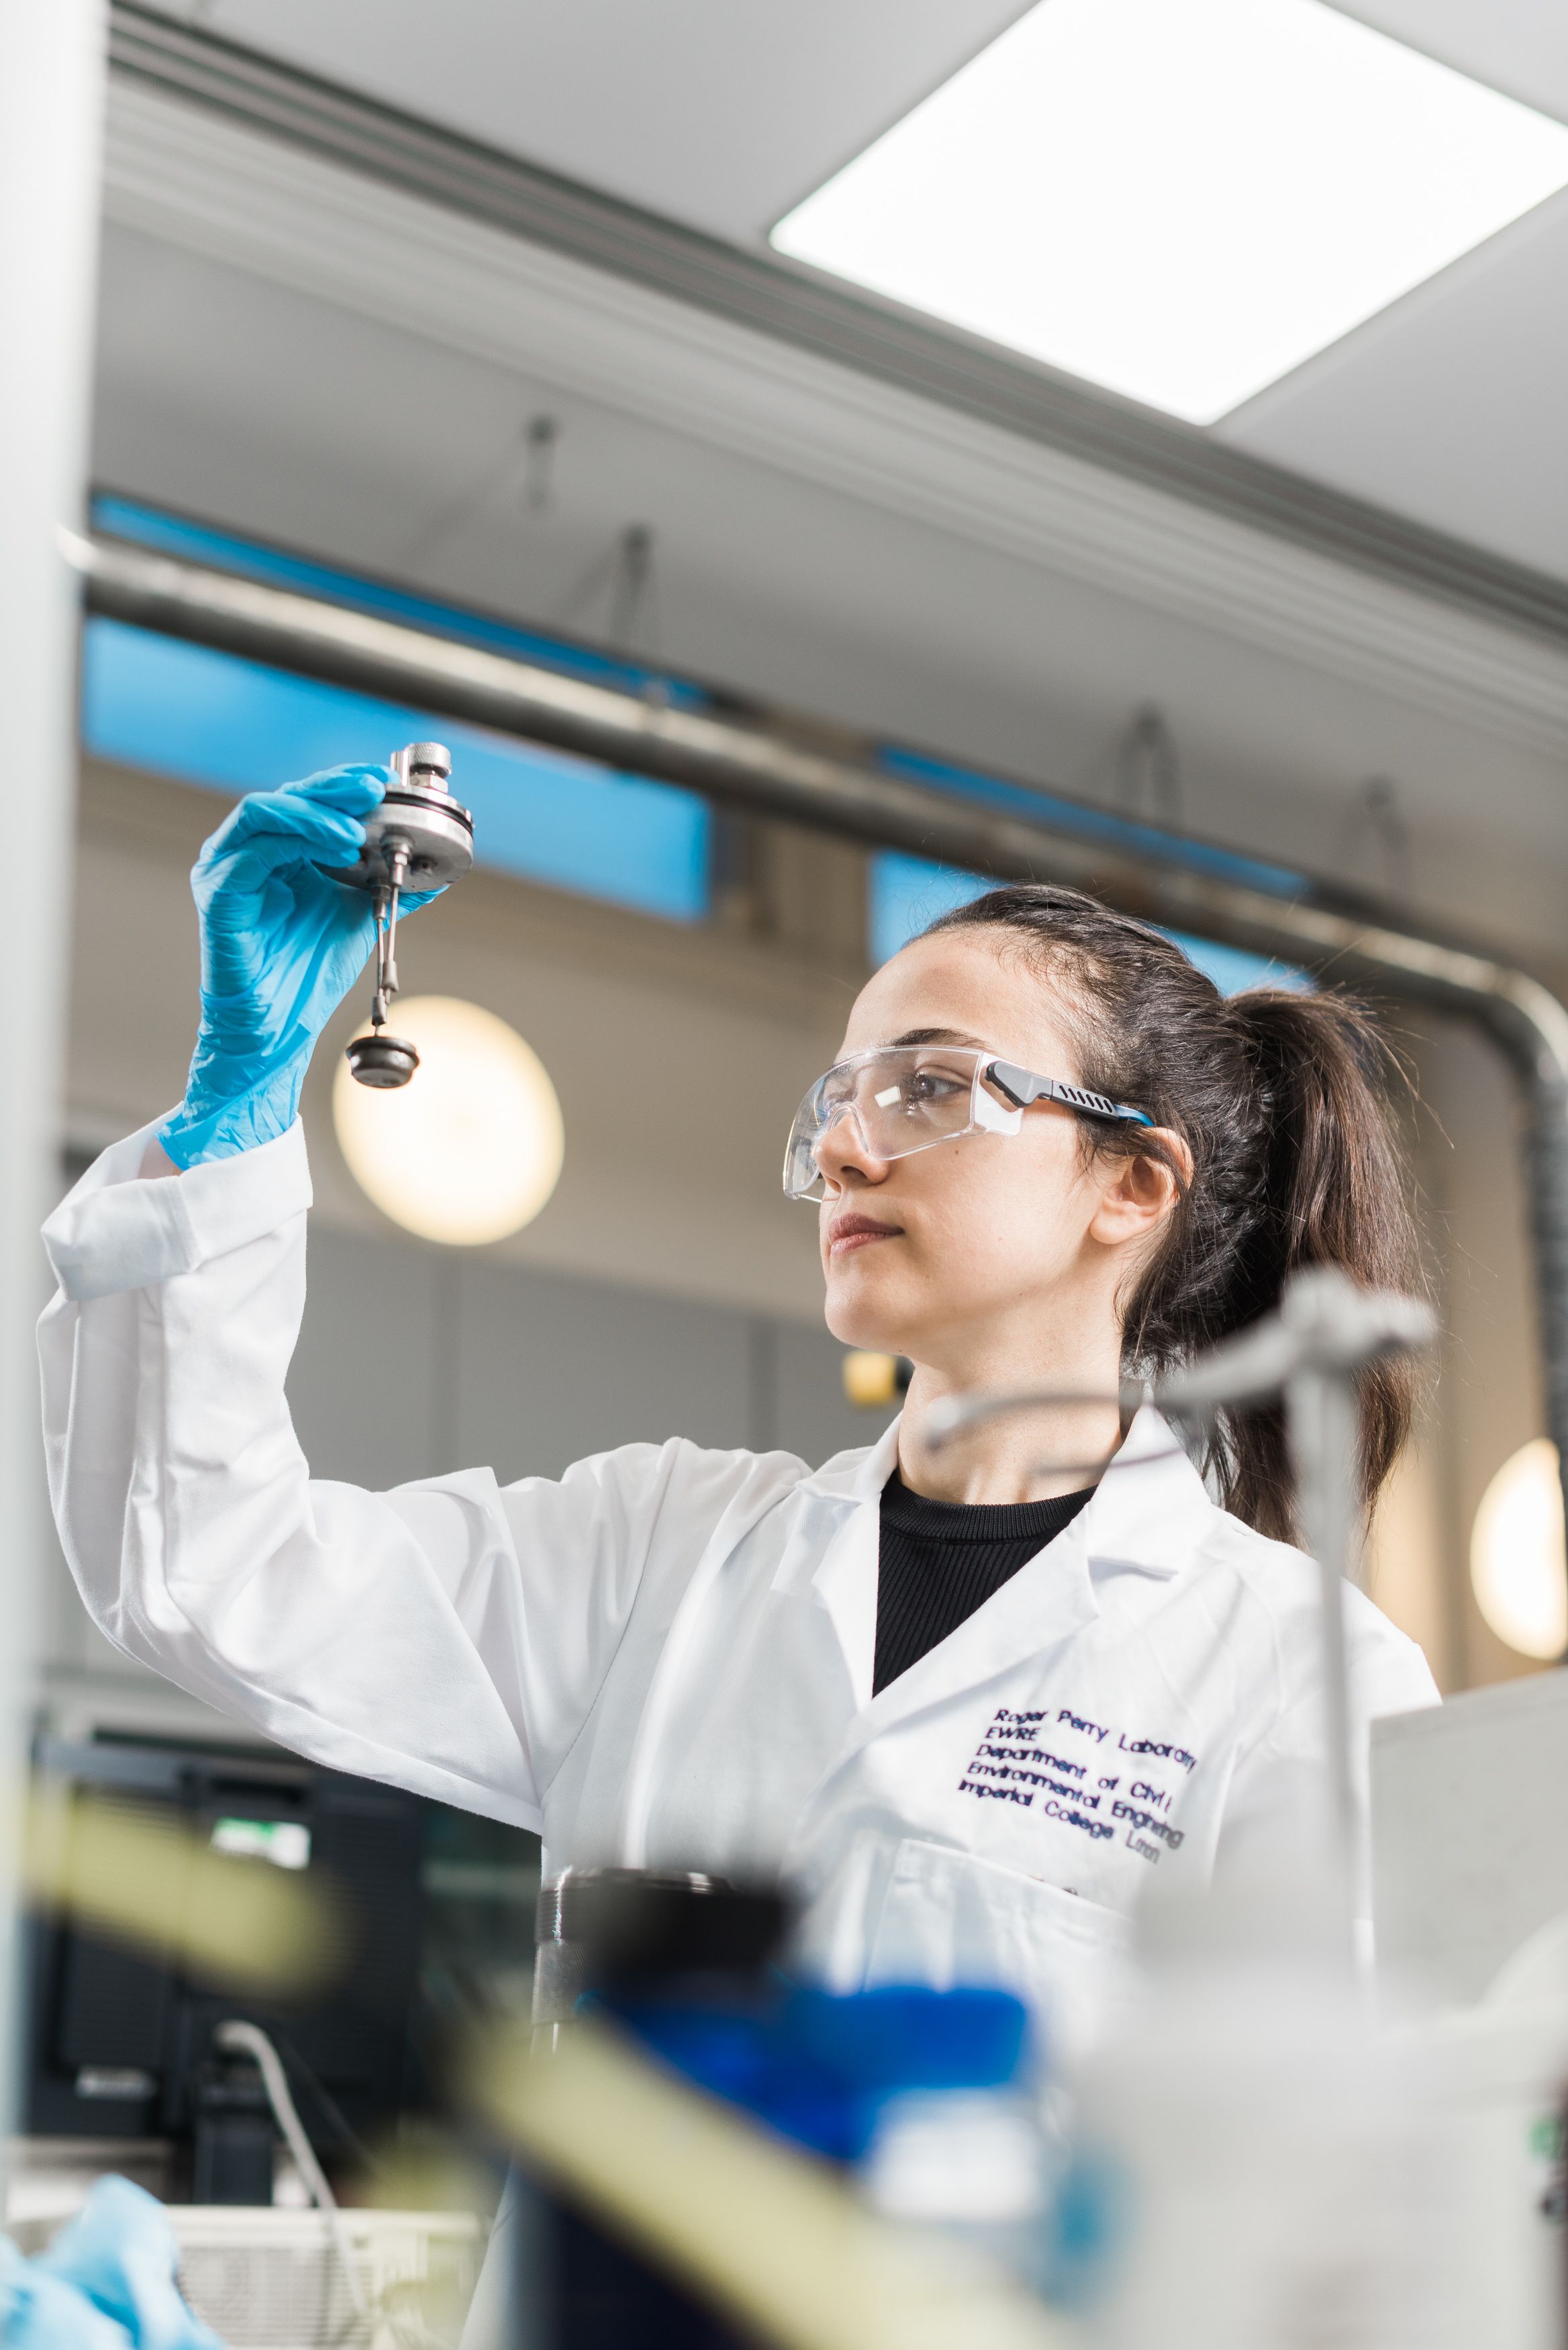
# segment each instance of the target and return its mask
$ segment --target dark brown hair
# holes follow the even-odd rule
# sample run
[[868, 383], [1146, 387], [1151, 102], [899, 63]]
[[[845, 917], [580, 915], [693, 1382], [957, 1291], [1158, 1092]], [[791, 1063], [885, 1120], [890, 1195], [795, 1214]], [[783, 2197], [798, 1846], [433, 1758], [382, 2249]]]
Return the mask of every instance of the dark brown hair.
[[[1419, 1292], [1423, 1284], [1410, 1187], [1389, 1108], [1388, 1087], [1399, 1066], [1364, 1008], [1338, 993], [1259, 987], [1228, 999], [1169, 938], [1075, 889], [1033, 884], [999, 888], [940, 918], [926, 935], [964, 929], [997, 932], [1060, 987], [1083, 1085], [1138, 1107], [1185, 1140], [1193, 1157], [1189, 1184], [1166, 1149], [1136, 1127], [1082, 1121], [1087, 1149], [1157, 1157], [1177, 1175], [1181, 1195], [1159, 1248], [1126, 1303], [1123, 1357], [1127, 1376], [1149, 1376], [1179, 1364], [1272, 1309], [1288, 1273], [1311, 1263], [1336, 1265], [1364, 1286]], [[1210, 1465], [1227, 1508], [1268, 1536], [1296, 1539], [1293, 1492], [1281, 1410], [1274, 1408], [1228, 1417], [1211, 1443]], [[1366, 1372], [1360, 1395], [1364, 1499], [1370, 1507], [1409, 1430], [1415, 1382], [1408, 1360], [1396, 1359]]]

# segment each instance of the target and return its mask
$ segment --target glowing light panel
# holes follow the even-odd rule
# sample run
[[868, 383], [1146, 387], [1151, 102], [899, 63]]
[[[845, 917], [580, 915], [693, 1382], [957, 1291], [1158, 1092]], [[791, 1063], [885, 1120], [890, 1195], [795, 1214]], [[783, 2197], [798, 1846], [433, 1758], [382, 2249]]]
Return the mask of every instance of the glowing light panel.
[[1557, 1659], [1568, 1646], [1568, 1558], [1565, 1555], [1563, 1503], [1556, 1447], [1547, 1439], [1537, 1439], [1520, 1449], [1494, 1475], [1478, 1508], [1471, 1538], [1471, 1581], [1477, 1602], [1489, 1627], [1510, 1647], [1530, 1658]]
[[981, 336], [1198, 423], [1213, 421], [1568, 183], [1568, 129], [1314, 0], [1041, 0], [1039, 5], [777, 224], [775, 248]]
[[531, 1048], [504, 1021], [472, 1003], [451, 997], [427, 996], [396, 1000], [388, 1030], [414, 1043], [421, 1060], [413, 1082], [397, 1092], [362, 1087], [340, 1062], [334, 1083], [333, 1111], [337, 1139], [350, 1170], [371, 1201], [395, 1222], [421, 1237], [454, 1245], [477, 1245], [504, 1237], [532, 1221], [554, 1191], [565, 1152], [560, 1107], [549, 1076]]

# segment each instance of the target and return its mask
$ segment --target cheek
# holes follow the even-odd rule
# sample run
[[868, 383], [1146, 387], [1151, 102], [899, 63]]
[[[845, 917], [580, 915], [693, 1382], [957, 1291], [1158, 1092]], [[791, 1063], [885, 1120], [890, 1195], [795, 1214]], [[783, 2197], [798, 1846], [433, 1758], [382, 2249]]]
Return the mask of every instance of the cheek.
[[967, 1139], [908, 1165], [898, 1183], [877, 1196], [877, 1212], [907, 1215], [906, 1238], [884, 1257], [878, 1247], [853, 1253], [828, 1267], [829, 1284], [897, 1278], [900, 1284], [918, 1284], [922, 1291], [958, 1289], [976, 1300], [1005, 1298], [1054, 1278], [1072, 1262], [1089, 1213], [1076, 1160], [1053, 1136], [1037, 1139]]
[[1071, 1139], [1048, 1131], [1017, 1138], [984, 1139], [958, 1172], [962, 1180], [951, 1188], [950, 1212], [969, 1220], [977, 1232], [990, 1234], [1032, 1252], [1055, 1250], [1086, 1218], [1086, 1200]]
[[977, 1294], [1007, 1295], [1052, 1279], [1070, 1260], [1077, 1235], [1060, 1184], [1043, 1168], [1037, 1183], [1020, 1180], [1012, 1170], [986, 1169], [943, 1217], [932, 1238], [938, 1256], [963, 1268], [967, 1283]]

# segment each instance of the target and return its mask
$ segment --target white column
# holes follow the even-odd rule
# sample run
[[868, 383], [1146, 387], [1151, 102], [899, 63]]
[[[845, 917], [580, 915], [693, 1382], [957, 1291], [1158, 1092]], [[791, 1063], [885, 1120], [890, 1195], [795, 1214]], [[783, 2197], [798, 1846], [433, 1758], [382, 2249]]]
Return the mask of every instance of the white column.
[[0, 198], [0, 315], [5, 344], [0, 387], [0, 733], [4, 744], [0, 926], [0, 2127], [11, 2126], [15, 2022], [15, 1800], [23, 1780], [42, 1535], [39, 1414], [31, 1326], [39, 1294], [38, 1222], [47, 1201], [59, 1137], [67, 892], [76, 763], [77, 592], [57, 545], [58, 525], [82, 524], [98, 227], [106, 22], [104, 0], [0, 0], [0, 88], [5, 95], [4, 196]]

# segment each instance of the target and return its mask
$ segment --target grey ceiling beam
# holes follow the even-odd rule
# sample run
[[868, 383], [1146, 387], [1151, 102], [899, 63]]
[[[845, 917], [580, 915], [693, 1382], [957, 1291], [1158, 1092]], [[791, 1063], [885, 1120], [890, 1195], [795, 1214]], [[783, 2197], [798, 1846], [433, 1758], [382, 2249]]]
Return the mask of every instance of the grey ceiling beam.
[[469, 217], [1200, 507], [1428, 597], [1555, 643], [1568, 642], [1568, 583], [1229, 447], [1205, 433], [763, 252], [752, 252], [690, 229], [129, 0], [112, 0], [109, 52], [113, 71]]

